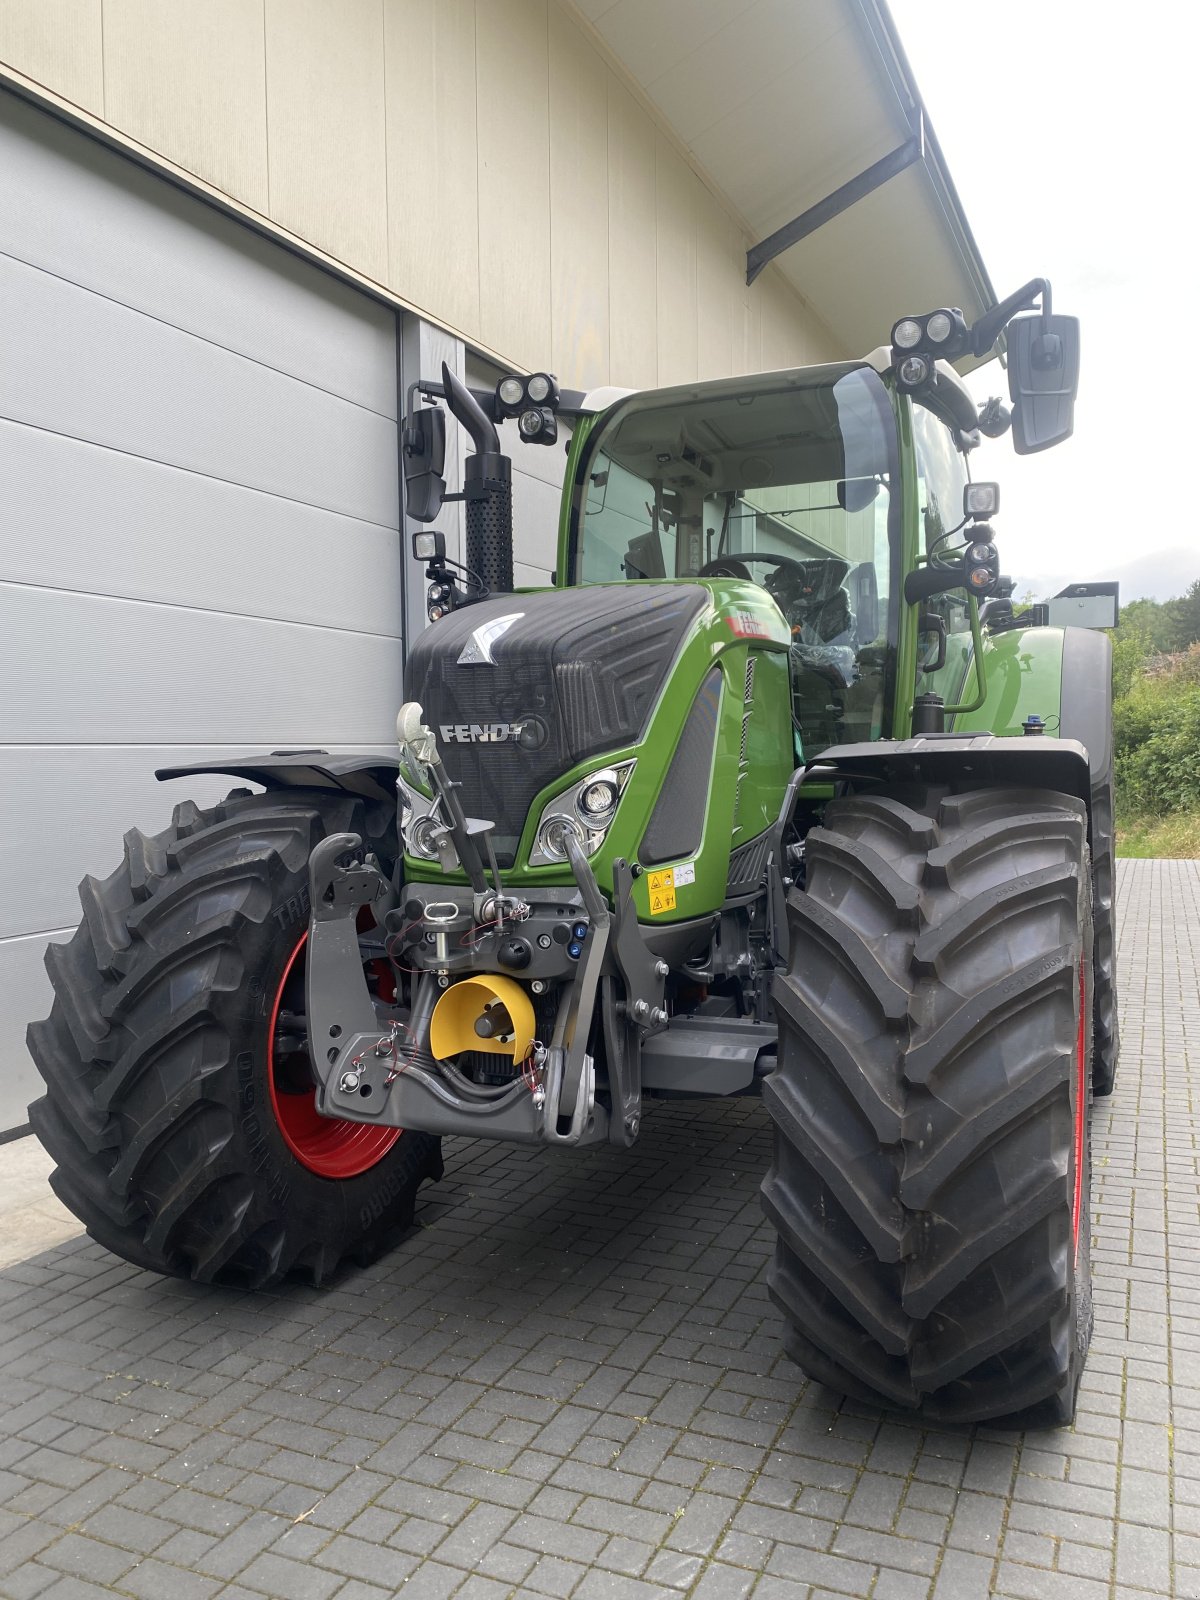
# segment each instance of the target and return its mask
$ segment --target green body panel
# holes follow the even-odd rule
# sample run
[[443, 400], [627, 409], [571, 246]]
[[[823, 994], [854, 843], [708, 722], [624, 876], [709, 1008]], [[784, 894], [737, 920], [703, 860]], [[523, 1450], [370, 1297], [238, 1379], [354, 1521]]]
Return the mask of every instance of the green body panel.
[[580, 417], [573, 431], [568, 452], [560, 505], [556, 567], [556, 582], [558, 587], [569, 587], [569, 559], [571, 514], [574, 485], [580, 461], [592, 433], [606, 414], [602, 412]]
[[[650, 869], [634, 881], [634, 899], [640, 917], [661, 925], [711, 913], [725, 903], [730, 853], [775, 823], [794, 767], [788, 650], [791, 632], [774, 601], [758, 585], [735, 579], [683, 580], [706, 590], [710, 601], [692, 625], [660, 693], [640, 743], [614, 749], [565, 771], [534, 798], [512, 867], [503, 874], [509, 890], [573, 884], [568, 865], [530, 866], [539, 817], [550, 800], [593, 771], [633, 758], [636, 762], [605, 840], [590, 862], [602, 889], [611, 891], [613, 863], [618, 856], [637, 863], [640, 845], [663, 788], [675, 750], [701, 685], [715, 664], [723, 680], [703, 831], [699, 849]], [[675, 906], [651, 916], [649, 873], [686, 863], [694, 866], [695, 880], [677, 888]], [[429, 861], [406, 855], [405, 872], [408, 882], [466, 882], [462, 873], [440, 875]], [[749, 707], [745, 695], [748, 662], [754, 656], [754, 687]]]
[[[982, 658], [987, 697], [978, 709], [957, 714], [950, 723], [953, 731], [991, 732], [1000, 736], [1021, 736], [1025, 719], [1033, 714], [1043, 718], [1049, 734], [1057, 733], [1061, 704], [1063, 629], [1040, 627], [1012, 631], [984, 637]], [[968, 675], [965, 686], [968, 692], [973, 684], [973, 675]]]
[[900, 586], [891, 603], [898, 608], [897, 653], [891, 736], [896, 739], [908, 738], [911, 730], [912, 705], [919, 641], [918, 625], [919, 607], [909, 606], [903, 599], [903, 575], [916, 568], [921, 547], [921, 518], [912, 417], [912, 401], [906, 396], [901, 396], [892, 388], [893, 403], [896, 410], [899, 440], [899, 463], [902, 488]]

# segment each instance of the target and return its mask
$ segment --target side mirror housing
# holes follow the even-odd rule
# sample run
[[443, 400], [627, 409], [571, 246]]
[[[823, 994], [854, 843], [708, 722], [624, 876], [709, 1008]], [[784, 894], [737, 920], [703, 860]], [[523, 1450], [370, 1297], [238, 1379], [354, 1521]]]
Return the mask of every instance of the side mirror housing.
[[1071, 436], [1073, 429], [1073, 408], [1078, 386], [1080, 344], [1079, 319], [1056, 314], [1046, 317], [1038, 315], [1016, 317], [1008, 324], [1009, 387], [1013, 408], [1013, 445], [1017, 454], [1027, 454], [1046, 449]]
[[879, 481], [873, 477], [840, 480], [837, 485], [837, 500], [841, 509], [849, 513], [857, 513], [866, 509], [877, 499], [880, 486]]
[[441, 510], [447, 485], [443, 476], [446, 442], [446, 418], [443, 411], [435, 407], [424, 407], [411, 413], [405, 425], [403, 455], [406, 492], [406, 514], [417, 522], [433, 521]]

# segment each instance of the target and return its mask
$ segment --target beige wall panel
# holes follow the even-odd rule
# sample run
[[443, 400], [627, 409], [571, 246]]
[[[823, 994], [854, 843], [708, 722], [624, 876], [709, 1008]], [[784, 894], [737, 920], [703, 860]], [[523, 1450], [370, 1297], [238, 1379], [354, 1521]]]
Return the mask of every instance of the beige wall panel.
[[468, 333], [480, 334], [476, 51], [476, 0], [385, 0], [388, 204], [389, 232], [388, 283], [399, 294]]
[[739, 272], [741, 241], [740, 232], [726, 211], [704, 186], [700, 185], [697, 192], [697, 232], [698, 376], [703, 379], [726, 377], [735, 371], [735, 345], [740, 351], [744, 338], [742, 327], [742, 299], [744, 268]]
[[381, 283], [387, 276], [387, 205], [384, 120], [384, 53], [382, 0], [266, 0], [266, 41], [270, 214], [275, 220]]
[[660, 384], [667, 385], [688, 382], [697, 378], [698, 346], [697, 267], [697, 211], [702, 184], [663, 134], [656, 137], [655, 165], [657, 200], [657, 311]]
[[793, 366], [798, 362], [798, 340], [794, 326], [789, 320], [782, 285], [774, 274], [761, 277], [755, 287], [759, 289], [762, 325], [762, 341], [761, 358], [764, 371]]
[[177, 0], [166, 6], [159, 0], [104, 0], [105, 107], [108, 120], [147, 146], [259, 211], [268, 214], [264, 0]]
[[102, 21], [101, 0], [0, 0], [0, 59], [66, 99], [98, 115], [104, 115]]
[[480, 338], [511, 361], [531, 369], [544, 365], [552, 348], [548, 80], [548, 28], [546, 0], [486, 0], [477, 7], [477, 56], [479, 144]]
[[824, 359], [826, 352], [815, 327], [797, 296], [776, 272], [768, 272], [757, 281], [755, 288], [761, 286], [762, 347], [761, 356], [763, 371], [795, 366]]
[[552, 367], [563, 384], [584, 389], [609, 381], [608, 140], [607, 67], [578, 28], [552, 0], [549, 9], [551, 267], [553, 332]]
[[656, 126], [614, 74], [608, 73], [608, 183], [610, 316], [609, 325], [609, 382], [632, 388], [652, 387], [658, 382], [656, 261], [657, 257], [657, 206], [655, 176]]

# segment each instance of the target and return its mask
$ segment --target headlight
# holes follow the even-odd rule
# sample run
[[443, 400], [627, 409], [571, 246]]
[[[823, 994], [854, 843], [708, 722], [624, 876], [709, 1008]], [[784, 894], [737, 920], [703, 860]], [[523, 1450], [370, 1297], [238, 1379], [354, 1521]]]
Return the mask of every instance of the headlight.
[[945, 311], [937, 311], [928, 318], [926, 324], [926, 336], [932, 342], [942, 344], [949, 336], [954, 326], [951, 318]]
[[922, 326], [912, 318], [900, 320], [894, 327], [892, 334], [892, 342], [897, 348], [910, 349], [914, 347], [922, 340]]
[[415, 819], [405, 830], [405, 847], [413, 855], [432, 860], [438, 859], [438, 853], [433, 838], [435, 824], [429, 814]]
[[619, 792], [615, 781], [604, 776], [589, 783], [579, 794], [577, 800], [577, 809], [581, 818], [586, 822], [593, 824], [608, 820], [615, 809], [619, 798]]
[[573, 833], [587, 855], [595, 852], [596, 844], [589, 849], [589, 837], [577, 819], [564, 813], [556, 812], [545, 817], [538, 831], [532, 860], [541, 857], [548, 862], [563, 862], [569, 858], [563, 839], [567, 832]]
[[520, 407], [525, 397], [525, 387], [518, 376], [509, 376], [502, 379], [498, 386], [498, 395], [503, 404], [510, 407]]
[[400, 776], [396, 779], [401, 808], [400, 822], [403, 848], [411, 855], [429, 860], [440, 860], [433, 837], [437, 824], [432, 812], [433, 798], [422, 792], [412, 781], [406, 762], [402, 760]]
[[568, 859], [562, 841], [564, 828], [575, 834], [585, 855], [592, 856], [600, 849], [616, 814], [621, 796], [635, 767], [635, 761], [629, 760], [595, 771], [549, 801], [540, 817], [530, 856], [530, 866], [560, 864]]
[[551, 394], [552, 384], [548, 375], [544, 373], [535, 373], [528, 380], [525, 387], [529, 400], [539, 405], [545, 403]]

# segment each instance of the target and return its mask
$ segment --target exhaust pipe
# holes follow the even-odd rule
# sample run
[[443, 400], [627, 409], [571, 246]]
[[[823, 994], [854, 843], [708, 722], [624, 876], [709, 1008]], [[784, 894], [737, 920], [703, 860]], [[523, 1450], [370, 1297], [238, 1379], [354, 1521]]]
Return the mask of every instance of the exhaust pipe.
[[465, 463], [463, 482], [466, 514], [466, 564], [493, 594], [509, 593], [514, 588], [511, 461], [501, 450], [498, 432], [470, 391], [443, 362], [442, 375], [447, 407], [471, 438], [475, 453]]

